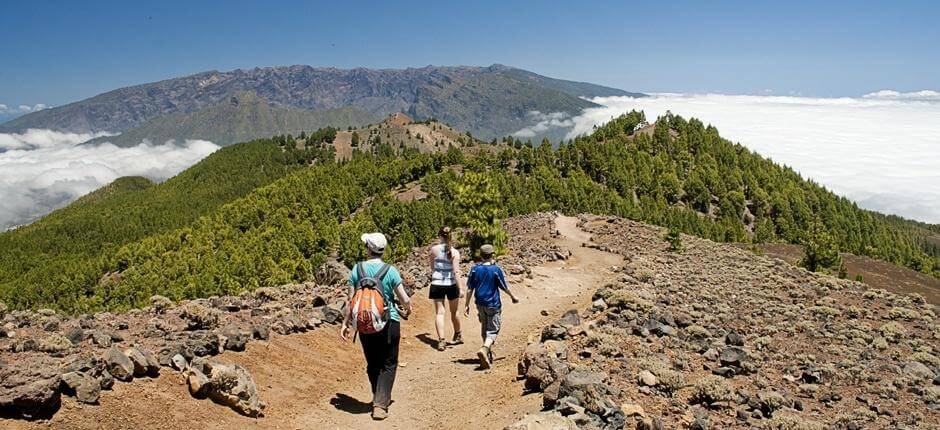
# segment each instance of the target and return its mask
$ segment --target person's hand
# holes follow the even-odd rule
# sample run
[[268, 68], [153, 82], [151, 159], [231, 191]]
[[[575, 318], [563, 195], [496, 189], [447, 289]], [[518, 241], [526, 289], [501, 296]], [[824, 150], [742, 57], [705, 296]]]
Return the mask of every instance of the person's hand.
[[349, 325], [344, 324], [341, 329], [341, 338], [348, 341], [350, 339], [350, 335], [351, 329]]
[[517, 304], [519, 303], [519, 299], [515, 296], [511, 296], [511, 300], [513, 304]]
[[470, 307], [468, 306], [465, 307], [464, 315], [465, 317], [469, 317], [470, 313]]

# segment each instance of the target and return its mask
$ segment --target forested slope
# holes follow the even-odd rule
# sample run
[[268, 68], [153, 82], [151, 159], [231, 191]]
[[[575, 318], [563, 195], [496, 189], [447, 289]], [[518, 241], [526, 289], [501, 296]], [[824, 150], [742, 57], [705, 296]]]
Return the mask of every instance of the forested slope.
[[[924, 252], [923, 229], [902, 219], [865, 211], [795, 173], [720, 137], [717, 130], [698, 121], [672, 116], [660, 118], [649, 132], [635, 133], [646, 119], [637, 111], [617, 119], [586, 136], [552, 150], [550, 145], [532, 146], [507, 138], [506, 150], [463, 152], [454, 148], [440, 153], [358, 154], [345, 163], [319, 162], [309, 168], [297, 170], [215, 209], [179, 228], [153, 229], [151, 234], [129, 238], [93, 258], [75, 259], [68, 267], [41, 257], [38, 266], [58, 266], [54, 272], [34, 270], [27, 276], [4, 277], [0, 297], [16, 307], [50, 306], [73, 312], [128, 308], [143, 305], [153, 293], [176, 299], [243, 292], [258, 287], [310, 279], [318, 266], [334, 253], [348, 264], [359, 255], [358, 235], [365, 230], [379, 229], [391, 237], [391, 259], [400, 259], [414, 247], [428, 242], [441, 224], [470, 225], [482, 218], [491, 238], [500, 239], [497, 219], [507, 216], [549, 210], [619, 215], [673, 227], [714, 240], [742, 242], [804, 242], [812, 226], [829, 232], [842, 250], [876, 257], [936, 274], [937, 258]], [[392, 189], [419, 180], [428, 198], [412, 201], [394, 199]], [[3, 253], [4, 269], [15, 266], [27, 254]], [[192, 176], [191, 192], [218, 184]], [[17, 231], [19, 241], [32, 243], [29, 233]], [[160, 210], [178, 210], [188, 199]]]
[[321, 149], [299, 150], [287, 145], [283, 137], [262, 139], [219, 150], [177, 176], [157, 185], [142, 177], [122, 178], [29, 225], [0, 234], [0, 301], [19, 307], [54, 305], [67, 307], [81, 293], [81, 289], [64, 294], [63, 284], [80, 283], [91, 285], [102, 275], [99, 257], [113, 253], [123, 245], [153, 234], [182, 227], [224, 203], [241, 197], [258, 187], [269, 183], [321, 155]]

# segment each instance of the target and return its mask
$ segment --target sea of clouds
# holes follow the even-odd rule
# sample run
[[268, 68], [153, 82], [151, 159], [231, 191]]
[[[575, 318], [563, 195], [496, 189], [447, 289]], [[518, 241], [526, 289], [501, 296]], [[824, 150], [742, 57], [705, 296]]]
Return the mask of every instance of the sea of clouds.
[[667, 111], [687, 117], [695, 117], [718, 128], [722, 135], [780, 163], [787, 165], [831, 190], [857, 202], [861, 207], [933, 223], [940, 223], [940, 92], [927, 90], [907, 93], [883, 90], [860, 97], [844, 98], [818, 98], [794, 96], [657, 93], [643, 98], [611, 97], [591, 99], [602, 107], [586, 109], [579, 116], [569, 117], [541, 113], [532, 115], [537, 121], [534, 126], [519, 131], [515, 135], [522, 138], [562, 128], [567, 130], [566, 139], [591, 132], [594, 127], [633, 109], [644, 111], [650, 122]]
[[122, 176], [144, 176], [156, 181], [161, 181], [178, 173], [218, 149], [218, 145], [202, 140], [188, 140], [181, 144], [171, 142], [161, 145], [155, 145], [145, 142], [133, 147], [120, 147], [107, 143], [96, 145], [79, 145], [104, 134], [65, 133], [56, 131], [31, 129], [21, 134], [0, 134], [0, 219], [0, 231], [30, 222]]

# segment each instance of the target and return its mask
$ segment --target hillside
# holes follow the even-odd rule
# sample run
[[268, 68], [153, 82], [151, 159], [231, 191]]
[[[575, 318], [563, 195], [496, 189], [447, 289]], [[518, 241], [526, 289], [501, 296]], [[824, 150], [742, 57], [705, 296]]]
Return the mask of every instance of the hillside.
[[298, 108], [275, 107], [251, 92], [239, 92], [218, 104], [189, 113], [177, 112], [153, 118], [118, 135], [93, 139], [88, 143], [110, 142], [118, 146], [135, 146], [146, 140], [159, 145], [171, 140], [181, 142], [190, 139], [208, 140], [221, 146], [283, 134], [298, 134], [305, 130], [315, 130], [329, 126], [341, 128], [377, 123], [379, 116], [348, 107], [312, 111]]
[[[120, 178], [108, 185], [77, 200], [66, 207], [55, 211], [35, 222], [0, 235], [0, 300], [15, 307], [41, 307], [57, 302], [62, 306], [71, 307], [80, 299], [79, 286], [95, 285], [102, 276], [100, 259], [115, 252], [126, 243], [143, 239], [153, 234], [176, 229], [190, 224], [197, 218], [270, 182], [307, 163], [315, 151], [283, 150], [286, 145], [275, 139], [262, 139], [219, 150], [178, 175], [160, 184], [154, 184], [146, 178]], [[60, 295], [65, 291], [72, 291], [67, 296]]]
[[[43, 428], [72, 429], [125, 427], [178, 429], [201, 428], [461, 428], [471, 421], [486, 429], [666, 428], [767, 429], [881, 428], [930, 429], [940, 424], [940, 396], [934, 379], [940, 372], [934, 308], [918, 296], [863, 289], [861, 284], [814, 273], [732, 246], [684, 235], [682, 252], [670, 251], [662, 228], [614, 217], [542, 213], [504, 220], [510, 239], [501, 263], [520, 304], [504, 303], [503, 324], [492, 369], [481, 370], [475, 355], [477, 339], [438, 351], [428, 344], [434, 318], [424, 290], [429, 276], [424, 248], [412, 250], [399, 263], [416, 304], [416, 313], [402, 324], [401, 360], [389, 418], [379, 426], [369, 420], [369, 385], [361, 371], [361, 348], [337, 337], [345, 268], [322, 280], [175, 304], [156, 297], [145, 310], [83, 318], [32, 312], [7, 314], [6, 321], [19, 327], [13, 338], [0, 338], [0, 426], [16, 430]], [[444, 413], [425, 406], [446, 398], [473, 398], [472, 402]], [[216, 372], [235, 367], [234, 383], [220, 384]], [[479, 332], [479, 322], [465, 317], [465, 333]]]
[[[143, 306], [152, 294], [162, 294], [176, 300], [235, 293], [307, 279], [334, 254], [348, 264], [358, 256], [357, 230], [377, 228], [394, 235], [392, 258], [403, 258], [411, 248], [429, 240], [440, 225], [459, 223], [468, 209], [481, 210], [476, 203], [463, 210], [460, 205], [477, 197], [465, 194], [477, 190], [486, 201], [499, 202], [485, 212], [497, 218], [547, 210], [609, 214], [647, 221], [718, 241], [803, 243], [812, 229], [828, 230], [837, 249], [913, 267], [936, 276], [937, 258], [927, 253], [923, 236], [903, 220], [863, 210], [793, 172], [720, 137], [714, 127], [673, 116], [662, 117], [648, 133], [633, 133], [645, 120], [642, 113], [635, 112], [612, 121], [592, 134], [553, 150], [549, 144], [533, 148], [513, 139], [490, 151], [396, 151], [390, 146], [338, 163], [316, 163], [305, 169], [299, 169], [250, 192], [245, 188], [227, 204], [201, 212], [206, 216], [168, 223], [165, 229], [133, 230], [134, 234], [116, 234], [119, 240], [82, 240], [80, 235], [70, 238], [72, 246], [99, 249], [99, 242], [122, 244], [63, 263], [45, 253], [66, 236], [53, 231], [33, 237], [27, 229], [0, 236], [0, 243], [16, 238], [17, 247], [4, 246], [0, 260], [8, 276], [0, 284], [0, 297], [16, 308], [49, 306], [72, 313]], [[282, 142], [284, 151], [329, 151], [338, 132], [332, 129], [315, 132], [302, 141]], [[391, 191], [407, 185], [424, 199], [395, 199]], [[168, 216], [165, 209], [141, 202], [140, 209], [158, 219]], [[394, 117], [387, 127], [411, 127], [403, 117]], [[213, 185], [196, 181], [186, 191], [190, 193]], [[175, 207], [186, 206], [189, 199], [177, 194]], [[311, 159], [301, 153], [294, 163], [306, 165]], [[47, 277], [48, 273], [62, 273], [62, 279]], [[75, 225], [65, 223], [63, 229], [74, 232]], [[227, 149], [237, 154], [240, 144]], [[53, 224], [41, 221], [36, 228]]]
[[[591, 84], [552, 79], [522, 70], [500, 65], [485, 67], [432, 67], [401, 69], [351, 69], [319, 68], [299, 66], [259, 68], [226, 72], [211, 71], [183, 77], [118, 89], [77, 102], [25, 115], [0, 125], [0, 132], [20, 132], [30, 128], [38, 128], [77, 132], [124, 132], [152, 119], [168, 114], [195, 112], [227, 101], [238, 92], [250, 91], [274, 106], [316, 110], [351, 108], [381, 117], [400, 110], [417, 119], [435, 118], [485, 139], [506, 135], [529, 125], [527, 115], [529, 111], [578, 113], [582, 108], [596, 106], [582, 97], [638, 94]], [[256, 135], [262, 130], [251, 130]]]
[[[464, 133], [460, 132], [449, 125], [433, 119], [417, 122], [403, 113], [397, 112], [390, 115], [377, 124], [346, 130], [337, 130], [332, 143], [338, 159], [345, 160], [352, 158], [354, 152], [389, 154], [405, 150], [413, 150], [423, 153], [443, 152], [452, 147], [462, 149], [466, 152], [484, 148], [484, 143]], [[496, 150], [502, 145], [493, 145], [486, 147]]]

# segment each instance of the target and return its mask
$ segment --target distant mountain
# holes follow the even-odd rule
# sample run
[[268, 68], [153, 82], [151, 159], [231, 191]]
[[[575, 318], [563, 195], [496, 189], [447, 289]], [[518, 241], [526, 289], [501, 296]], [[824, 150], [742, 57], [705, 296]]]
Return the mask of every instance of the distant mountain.
[[377, 122], [382, 117], [350, 107], [318, 110], [314, 111], [288, 107], [275, 107], [252, 92], [238, 92], [220, 103], [191, 113], [177, 112], [156, 117], [118, 135], [97, 138], [88, 143], [110, 142], [119, 146], [134, 146], [146, 140], [156, 144], [161, 144], [169, 140], [183, 141], [187, 139], [203, 139], [224, 146], [259, 138], [280, 134], [298, 134], [302, 131], [310, 131], [329, 126], [344, 128], [364, 125]]
[[581, 97], [643, 95], [593, 84], [554, 79], [523, 70], [500, 65], [485, 67], [433, 67], [398, 69], [349, 69], [319, 68], [300, 66], [273, 67], [225, 72], [212, 71], [114, 90], [82, 101], [25, 115], [0, 125], [0, 132], [21, 132], [32, 127], [77, 132], [124, 132], [155, 118], [169, 114], [194, 112], [226, 101], [238, 92], [249, 91], [275, 106], [319, 110], [349, 107], [380, 116], [401, 111], [419, 120], [433, 117], [485, 139], [503, 136], [530, 125], [530, 111], [564, 112], [574, 116], [584, 108], [597, 106]]

